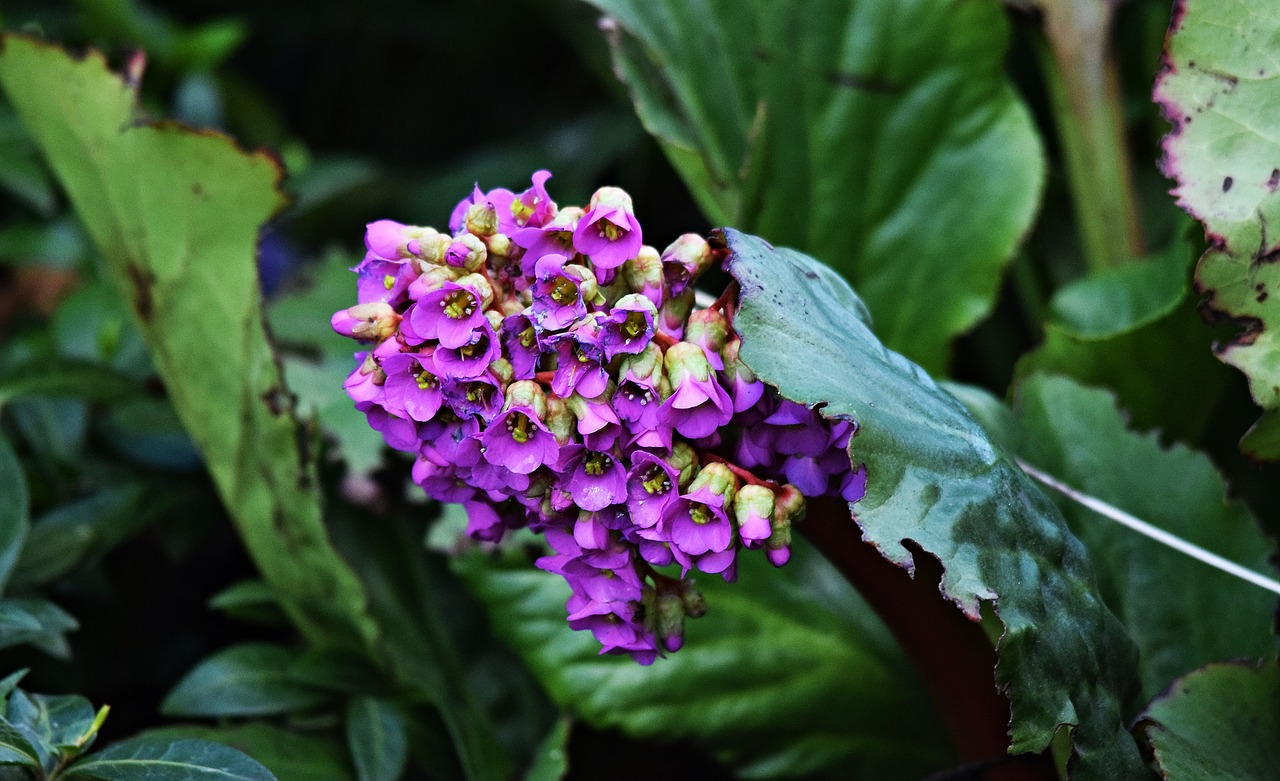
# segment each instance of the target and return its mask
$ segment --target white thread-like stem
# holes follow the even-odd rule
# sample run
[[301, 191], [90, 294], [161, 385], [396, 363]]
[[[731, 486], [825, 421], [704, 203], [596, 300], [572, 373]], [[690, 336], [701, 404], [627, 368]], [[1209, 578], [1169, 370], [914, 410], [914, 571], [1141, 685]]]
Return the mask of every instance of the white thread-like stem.
[[1248, 569], [1146, 522], [1101, 500], [1079, 491], [1017, 458], [1017, 463], [1022, 470], [1035, 479], [1089, 509], [1109, 519], [1119, 523], [1153, 540], [1185, 554], [1213, 567], [1272, 592], [1280, 594], [1280, 582]]

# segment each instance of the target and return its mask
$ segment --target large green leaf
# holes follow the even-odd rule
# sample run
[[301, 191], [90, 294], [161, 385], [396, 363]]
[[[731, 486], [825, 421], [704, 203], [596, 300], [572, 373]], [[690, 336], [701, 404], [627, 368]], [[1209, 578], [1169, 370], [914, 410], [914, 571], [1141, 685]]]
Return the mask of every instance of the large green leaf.
[[1160, 428], [1169, 439], [1193, 441], [1202, 433], [1231, 372], [1212, 357], [1209, 348], [1214, 335], [1198, 315], [1195, 297], [1190, 290], [1190, 264], [1194, 259], [1187, 242], [1179, 238], [1160, 256], [1104, 271], [1065, 286], [1053, 297], [1043, 345], [1019, 361], [1016, 372], [1021, 378], [1038, 372], [1068, 375], [1085, 384], [1104, 386], [1114, 391], [1136, 425], [1145, 429]]
[[[1269, 545], [1245, 506], [1226, 502], [1226, 484], [1206, 456], [1180, 445], [1163, 448], [1156, 435], [1128, 432], [1125, 419], [1108, 392], [1083, 387], [1066, 378], [1035, 376], [1022, 384], [1017, 395], [1024, 434], [1020, 451], [1026, 461], [1078, 489], [1257, 572], [1269, 572]], [[1271, 628], [1276, 600], [1269, 592], [1204, 565], [1104, 518], [1064, 498], [1059, 503], [1076, 533], [1088, 546], [1104, 599], [1125, 623], [1138, 646], [1145, 699], [1166, 687], [1172, 679], [1211, 661], [1242, 656], [1262, 657], [1276, 650]]]
[[26, 475], [15, 453], [4, 436], [0, 434], [0, 496], [5, 497], [0, 503], [0, 594], [5, 585], [17, 560], [30, 527], [29, 500]]
[[170, 716], [202, 716], [211, 717], [272, 715], [313, 708], [331, 700], [326, 692], [298, 682], [289, 673], [297, 655], [283, 647], [267, 644], [254, 643], [235, 646], [223, 650], [205, 659], [183, 677], [166, 698], [161, 711]]
[[1203, 222], [1211, 247], [1197, 266], [1197, 281], [1213, 309], [1244, 327], [1237, 337], [1218, 348], [1219, 357], [1246, 373], [1254, 399], [1265, 411], [1263, 420], [1247, 435], [1241, 446], [1262, 457], [1280, 458], [1280, 364], [1280, 229], [1280, 136], [1273, 131], [1280, 123], [1280, 67], [1274, 57], [1280, 34], [1280, 17], [1272, 0], [1180, 0], [1166, 46], [1166, 66], [1154, 94], [1174, 128], [1164, 143], [1164, 169], [1179, 182], [1175, 190], [1179, 205]]
[[368, 697], [355, 697], [350, 701], [346, 716], [346, 727], [348, 746], [360, 781], [396, 781], [403, 775], [408, 757], [408, 748], [403, 717], [394, 703], [383, 699]]
[[180, 738], [191, 738], [223, 744], [244, 752], [265, 766], [280, 781], [354, 781], [354, 775], [343, 747], [336, 741], [313, 735], [302, 734], [269, 724], [258, 722], [250, 722], [235, 726], [223, 727], [181, 726], [150, 730], [139, 736], [159, 741], [173, 741]]
[[797, 251], [778, 250], [758, 238], [725, 229], [724, 239], [730, 251], [729, 270], [741, 285], [741, 303], [733, 325], [742, 338], [742, 358], [785, 397], [807, 404], [825, 404], [824, 414], [857, 420], [859, 428], [849, 447], [853, 462], [867, 466], [867, 495], [852, 508], [865, 538], [899, 566], [913, 568], [913, 553], [903, 544], [909, 540], [943, 565], [942, 593], [976, 621], [983, 602], [992, 602], [1003, 626], [995, 679], [1008, 693], [1012, 705], [1011, 752], [1044, 750], [1059, 725], [1073, 724], [1073, 762], [1078, 779], [1138, 778], [1143, 772], [1137, 749], [1124, 726], [1134, 682], [1134, 646], [1099, 596], [1083, 545], [1070, 532], [1055, 507], [1008, 458], [955, 398], [940, 389], [920, 368], [880, 344], [857, 315], [857, 297], [834, 273]]
[[1154, 750], [1155, 760], [1164, 778], [1170, 781], [1262, 781], [1275, 778], [1280, 762], [1280, 669], [1273, 660], [1256, 668], [1243, 664], [1214, 664], [1190, 674], [1174, 683], [1166, 693], [1151, 703], [1140, 722]]
[[[0, 81], [69, 196], [137, 318], [173, 405], [197, 444], [248, 549], [289, 615], [307, 637], [324, 645], [368, 650], [382, 663], [404, 672], [383, 643], [385, 626], [372, 614], [364, 585], [331, 544], [323, 522], [310, 433], [299, 424], [265, 327], [255, 260], [260, 225], [282, 207], [279, 164], [266, 153], [244, 153], [227, 137], [209, 131], [195, 132], [171, 123], [142, 121], [136, 115], [136, 72], [127, 81], [110, 73], [102, 56], [94, 51], [77, 61], [54, 47], [19, 36], [7, 36], [0, 60]], [[457, 682], [441, 672], [452, 649], [435, 635], [431, 645], [401, 651], [419, 657], [411, 684], [439, 705], [468, 773], [476, 777], [502, 777], [503, 758]]]
[[488, 609], [496, 633], [519, 653], [556, 702], [595, 726], [620, 729], [640, 738], [692, 742], [735, 766], [742, 776], [754, 778], [808, 777], [878, 779], [916, 779], [951, 762], [941, 725], [897, 647], [856, 591], [809, 546], [798, 540], [790, 564], [776, 571], [757, 553], [740, 557], [738, 582], [728, 585], [712, 577], [697, 581], [709, 607], [705, 616], [688, 623], [684, 648], [646, 668], [625, 657], [598, 655], [599, 645], [588, 633], [571, 631], [565, 622], [566, 585], [561, 577], [531, 568], [519, 553], [495, 562], [476, 550], [456, 558], [453, 565]]
[[588, 0], [612, 18], [615, 69], [628, 86], [644, 126], [658, 139], [713, 223], [738, 227], [803, 250], [838, 269], [859, 287], [886, 342], [936, 373], [946, 369], [949, 341], [990, 312], [1004, 266], [1033, 219], [1044, 174], [1042, 154], [1032, 120], [1002, 72], [1009, 29], [998, 1], [905, 0]]
[[111, 746], [71, 765], [62, 775], [67, 778], [88, 778], [100, 781], [276, 781], [275, 777], [259, 763], [241, 752], [227, 746], [197, 739], [181, 739], [172, 742], [150, 738], [139, 738]]

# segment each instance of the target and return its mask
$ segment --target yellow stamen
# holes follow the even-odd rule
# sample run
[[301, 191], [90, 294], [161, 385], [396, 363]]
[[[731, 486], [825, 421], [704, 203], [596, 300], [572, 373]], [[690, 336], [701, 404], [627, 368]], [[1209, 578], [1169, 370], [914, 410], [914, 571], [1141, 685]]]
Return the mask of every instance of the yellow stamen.
[[387, 290], [391, 290], [394, 286], [397, 278], [393, 275], [385, 275], [383, 281], [384, 288]]
[[458, 290], [449, 294], [442, 303], [445, 315], [453, 319], [462, 319], [469, 316], [475, 311], [476, 303], [474, 296], [467, 290]]

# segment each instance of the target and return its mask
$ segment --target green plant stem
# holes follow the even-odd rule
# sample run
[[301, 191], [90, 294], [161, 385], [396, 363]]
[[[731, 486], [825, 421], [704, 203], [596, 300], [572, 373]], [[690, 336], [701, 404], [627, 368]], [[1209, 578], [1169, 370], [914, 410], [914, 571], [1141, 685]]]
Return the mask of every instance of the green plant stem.
[[1145, 254], [1124, 128], [1120, 88], [1109, 41], [1112, 13], [1109, 0], [1046, 0], [1042, 3], [1044, 38], [1033, 38], [1057, 125], [1078, 228], [1087, 265], [1091, 271], [1121, 265]]
[[845, 503], [822, 497], [810, 501], [805, 520], [795, 527], [854, 585], [890, 629], [914, 665], [941, 716], [960, 760], [975, 772], [970, 777], [1004, 781], [1056, 781], [1058, 775], [1050, 753], [1008, 756], [1010, 703], [995, 687], [996, 653], [980, 624], [969, 621], [958, 608], [943, 598], [938, 588], [942, 573], [941, 565], [930, 555], [915, 555], [915, 577], [882, 557], [875, 547], [863, 541]]

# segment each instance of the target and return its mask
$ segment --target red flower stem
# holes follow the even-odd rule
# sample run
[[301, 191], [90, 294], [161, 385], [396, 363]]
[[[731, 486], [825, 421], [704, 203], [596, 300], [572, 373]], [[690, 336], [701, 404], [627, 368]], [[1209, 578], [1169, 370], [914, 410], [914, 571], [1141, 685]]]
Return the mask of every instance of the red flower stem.
[[881, 556], [875, 546], [863, 541], [844, 501], [824, 497], [809, 500], [806, 519], [795, 526], [857, 589], [882, 619], [913, 663], [940, 716], [961, 761], [986, 766], [985, 774], [971, 777], [1005, 781], [1057, 781], [1058, 775], [1050, 753], [1008, 756], [1009, 742], [1010, 702], [996, 687], [994, 679], [996, 652], [978, 623], [972, 622], [938, 591], [943, 569], [935, 557], [915, 550], [915, 577]]
[[680, 341], [669, 334], [659, 330], [655, 330], [653, 337], [653, 341], [659, 344], [664, 350], [668, 349]]
[[777, 483], [759, 478], [749, 471], [718, 455], [701, 451], [696, 451], [700, 463], [719, 463], [724, 465], [745, 484], [758, 485], [777, 491], [781, 488]]

